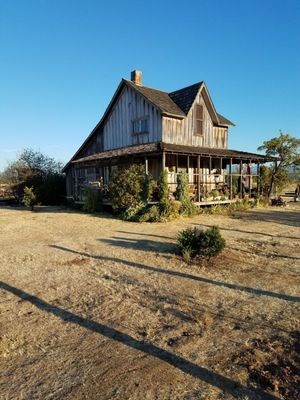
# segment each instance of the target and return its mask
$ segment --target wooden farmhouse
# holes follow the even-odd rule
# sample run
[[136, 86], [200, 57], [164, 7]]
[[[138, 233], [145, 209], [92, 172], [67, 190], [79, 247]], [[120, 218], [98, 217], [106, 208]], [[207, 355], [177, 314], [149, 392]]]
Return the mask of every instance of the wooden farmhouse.
[[207, 201], [210, 193], [218, 191], [231, 200], [238, 194], [241, 198], [246, 192], [251, 198], [251, 191], [259, 191], [259, 178], [260, 164], [270, 160], [262, 155], [227, 149], [229, 130], [234, 124], [216, 111], [206, 85], [203, 81], [169, 93], [142, 85], [142, 72], [133, 70], [130, 80], [122, 79], [102, 118], [63, 170], [66, 174], [67, 188], [67, 196], [77, 201], [82, 200], [82, 189], [87, 185], [108, 184], [111, 176], [118, 167], [127, 166], [132, 163], [144, 163], [146, 174], [150, 173], [154, 179], [158, 179], [163, 168], [168, 171], [170, 195], [176, 191], [177, 174], [183, 170], [188, 172], [191, 196], [195, 202]]

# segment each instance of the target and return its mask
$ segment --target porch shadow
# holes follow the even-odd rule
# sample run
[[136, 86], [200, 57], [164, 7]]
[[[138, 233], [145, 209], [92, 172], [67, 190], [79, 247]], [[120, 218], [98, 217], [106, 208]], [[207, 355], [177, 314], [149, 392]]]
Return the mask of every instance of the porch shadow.
[[35, 296], [29, 294], [24, 291], [0, 281], [0, 288], [13, 294], [23, 300], [29, 302], [41, 310], [51, 314], [69, 323], [74, 324], [101, 335], [127, 346], [163, 361], [183, 372], [208, 384], [220, 389], [225, 392], [230, 393], [233, 397], [240, 398], [241, 395], [246, 395], [248, 399], [254, 400], [258, 398], [262, 400], [278, 400], [278, 397], [251, 386], [247, 387], [242, 385], [238, 382], [202, 367], [195, 364], [179, 356], [152, 344], [147, 342], [138, 340], [127, 334], [97, 322], [79, 316], [62, 308], [54, 306]]
[[120, 259], [115, 257], [101, 256], [94, 256], [84, 252], [81, 252], [57, 245], [48, 245], [51, 247], [56, 249], [65, 251], [94, 259], [99, 260], [114, 262], [123, 264], [127, 266], [136, 268], [152, 272], [161, 273], [166, 275], [175, 276], [187, 279], [189, 279], [217, 286], [249, 293], [253, 295], [270, 297], [292, 302], [300, 302], [300, 297], [287, 295], [265, 290], [248, 287], [237, 284], [233, 284], [202, 277], [175, 270], [169, 270], [161, 268], [158, 268], [138, 263], [131, 261]]

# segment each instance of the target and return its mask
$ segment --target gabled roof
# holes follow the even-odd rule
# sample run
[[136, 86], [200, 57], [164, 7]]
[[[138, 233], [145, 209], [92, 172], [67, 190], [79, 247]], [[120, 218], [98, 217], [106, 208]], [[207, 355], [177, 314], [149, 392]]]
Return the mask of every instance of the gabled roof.
[[141, 94], [146, 98], [158, 108], [160, 109], [162, 113], [170, 116], [174, 116], [182, 118], [186, 116], [184, 111], [172, 100], [167, 92], [165, 92], [144, 86], [138, 85], [131, 81], [123, 79], [126, 84]]
[[105, 111], [101, 119], [70, 160], [64, 167], [62, 171], [64, 172], [66, 169], [90, 140], [101, 126], [109, 115], [119, 96], [125, 86], [129, 86], [134, 90], [139, 93], [160, 110], [163, 115], [165, 115], [182, 119], [185, 118], [192, 106], [200, 89], [214, 124], [216, 125], [235, 126], [232, 122], [216, 112], [215, 108], [204, 81], [199, 82], [190, 86], [169, 93], [141, 85], [138, 85], [131, 81], [124, 79], [122, 79], [108, 106]]
[[200, 82], [184, 88], [183, 88], [173, 92], [169, 93], [169, 97], [179, 106], [182, 111], [186, 114], [188, 113], [191, 107], [194, 102], [196, 97], [203, 82]]

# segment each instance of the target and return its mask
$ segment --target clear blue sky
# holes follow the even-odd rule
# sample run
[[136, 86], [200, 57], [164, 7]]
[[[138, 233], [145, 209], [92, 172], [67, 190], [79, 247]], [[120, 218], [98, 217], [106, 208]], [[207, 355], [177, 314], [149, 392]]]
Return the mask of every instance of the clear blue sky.
[[300, 136], [300, 0], [202, 0], [185, 2], [173, 0], [150, 1], [34, 0], [0, 0], [0, 171], [22, 148], [29, 147], [39, 150], [64, 162], [70, 158], [101, 117], [121, 78], [129, 78], [131, 69], [142, 69], [144, 84], [161, 90], [172, 91], [202, 80], [206, 81], [217, 110], [238, 125], [230, 132], [229, 147], [253, 151], [265, 140], [277, 134], [279, 129], [298, 137]]

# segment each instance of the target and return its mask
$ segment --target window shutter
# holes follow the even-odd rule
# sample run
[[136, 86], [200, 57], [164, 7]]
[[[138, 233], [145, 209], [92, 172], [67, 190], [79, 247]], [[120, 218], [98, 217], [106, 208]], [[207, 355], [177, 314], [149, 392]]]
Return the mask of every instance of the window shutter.
[[199, 104], [197, 104], [196, 107], [196, 119], [203, 120], [203, 106]]
[[203, 115], [204, 113], [203, 106], [199, 104], [196, 104], [195, 117], [195, 129], [194, 133], [199, 135], [203, 135]]

